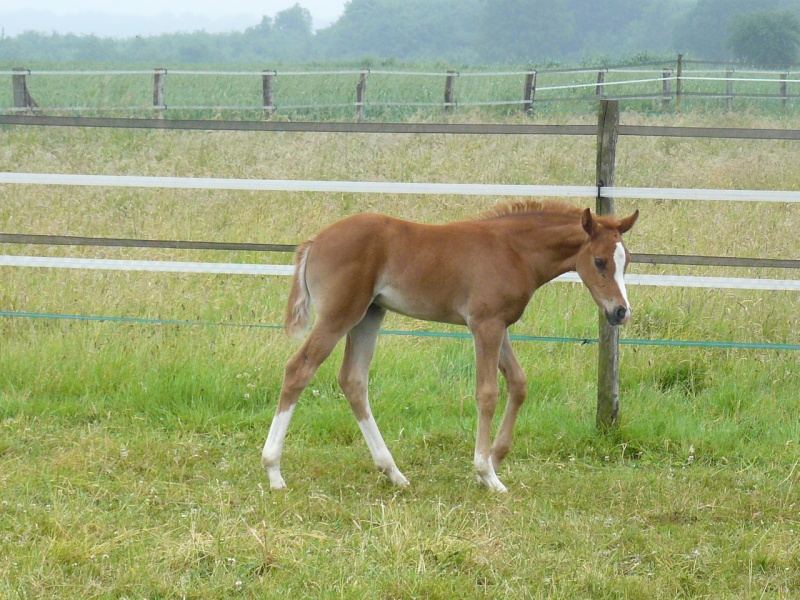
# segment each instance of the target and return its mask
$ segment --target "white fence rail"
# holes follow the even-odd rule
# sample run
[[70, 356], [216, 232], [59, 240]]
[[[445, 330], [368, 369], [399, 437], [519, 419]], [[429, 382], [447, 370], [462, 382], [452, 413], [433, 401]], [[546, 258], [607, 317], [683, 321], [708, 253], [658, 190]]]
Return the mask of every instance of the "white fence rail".
[[[160, 261], [68, 258], [24, 256], [0, 255], [0, 266], [100, 270], [191, 273], [274, 276], [291, 276], [294, 272], [294, 267], [290, 265]], [[800, 291], [800, 280], [783, 280], [773, 279], [650, 275], [638, 274], [627, 274], [626, 284], [632, 285], [721, 289], [736, 289], [786, 291]], [[576, 273], [566, 273], [553, 281], [565, 283], [579, 283], [580, 279]]]
[[89, 175], [0, 172], [0, 183], [81, 186], [258, 191], [362, 193], [400, 194], [461, 195], [586, 197], [593, 198], [598, 195], [617, 198], [728, 201], [747, 201], [793, 203], [800, 202], [800, 191], [734, 190], [687, 188], [636, 188], [618, 187], [481, 184], [378, 182], [299, 180], [272, 180], [256, 179]]

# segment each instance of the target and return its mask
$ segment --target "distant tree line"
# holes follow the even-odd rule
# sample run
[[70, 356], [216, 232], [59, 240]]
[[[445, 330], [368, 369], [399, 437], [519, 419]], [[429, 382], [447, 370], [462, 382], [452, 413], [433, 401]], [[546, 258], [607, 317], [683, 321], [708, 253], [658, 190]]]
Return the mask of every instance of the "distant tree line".
[[683, 53], [691, 57], [712, 60], [736, 59], [750, 64], [779, 66], [797, 63], [800, 44], [800, 0], [568, 0], [349, 0], [342, 15], [332, 26], [313, 32], [311, 13], [299, 3], [241, 32], [211, 34], [204, 31], [119, 39], [82, 35], [29, 32], [0, 39], [0, 61], [93, 61], [155, 64], [269, 64], [340, 60], [445, 61], [449, 63], [479, 65], [496, 64], [535, 65], [558, 63], [618, 62], [628, 58]]

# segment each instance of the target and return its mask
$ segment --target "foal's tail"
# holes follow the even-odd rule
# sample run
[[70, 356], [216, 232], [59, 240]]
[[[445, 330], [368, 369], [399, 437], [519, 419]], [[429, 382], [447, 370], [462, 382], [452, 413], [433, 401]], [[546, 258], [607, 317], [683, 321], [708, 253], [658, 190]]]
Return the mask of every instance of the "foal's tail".
[[288, 335], [295, 339], [301, 339], [308, 329], [311, 318], [311, 310], [310, 295], [306, 280], [306, 267], [308, 255], [313, 242], [313, 238], [302, 243], [295, 252], [295, 272], [286, 311], [284, 326]]

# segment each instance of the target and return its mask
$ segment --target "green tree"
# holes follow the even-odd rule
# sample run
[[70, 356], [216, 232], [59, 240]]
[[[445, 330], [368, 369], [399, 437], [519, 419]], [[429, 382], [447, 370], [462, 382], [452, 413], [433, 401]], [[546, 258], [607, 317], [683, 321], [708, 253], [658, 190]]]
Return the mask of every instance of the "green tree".
[[258, 25], [245, 29], [245, 35], [254, 35], [261, 36], [265, 37], [271, 35], [273, 28], [272, 19], [268, 16], [263, 16], [261, 21]]
[[313, 20], [309, 10], [300, 6], [298, 3], [290, 8], [276, 13], [273, 27], [276, 32], [299, 36], [311, 36]]
[[730, 28], [729, 46], [739, 61], [758, 66], [788, 66], [797, 62], [800, 45], [800, 21], [796, 15], [790, 11], [763, 11], [741, 14], [734, 18]]
[[310, 12], [298, 4], [296, 4], [290, 8], [280, 12], [275, 15], [272, 31], [274, 35], [268, 38], [265, 47], [264, 57], [275, 60], [294, 60], [303, 61], [309, 58], [314, 38], [312, 27], [312, 18]]
[[362, 58], [366, 56], [412, 60], [417, 59], [467, 59], [472, 57], [478, 22], [481, 14], [479, 0], [350, 0], [345, 6], [344, 15], [331, 26], [318, 32], [315, 36], [316, 50], [320, 58], [329, 57]]

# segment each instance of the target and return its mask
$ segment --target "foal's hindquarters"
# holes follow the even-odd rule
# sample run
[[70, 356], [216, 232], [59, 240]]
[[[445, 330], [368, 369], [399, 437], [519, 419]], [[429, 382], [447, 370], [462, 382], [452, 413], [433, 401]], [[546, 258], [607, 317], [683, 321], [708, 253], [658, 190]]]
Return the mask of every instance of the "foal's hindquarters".
[[320, 260], [312, 263], [309, 259], [312, 249], [324, 255], [327, 240], [336, 238], [335, 224], [300, 247], [296, 254], [297, 267], [287, 310], [286, 328], [289, 333], [301, 333], [310, 318], [309, 304], [313, 304], [316, 314], [315, 324], [305, 341], [287, 363], [278, 406], [262, 454], [262, 463], [268, 474], [272, 489], [282, 489], [286, 487], [279, 468], [283, 445], [291, 417], [297, 401], [318, 368], [330, 354], [341, 338], [346, 337], [344, 356], [338, 376], [338, 381], [356, 418], [376, 465], [395, 485], [406, 486], [409, 482], [399, 470], [381, 435], [371, 411], [368, 399], [368, 375], [378, 335], [386, 310], [374, 303], [374, 277], [364, 277], [359, 268], [363, 261], [358, 255], [359, 247], [351, 246], [350, 256], [345, 248], [331, 254], [337, 258], [336, 269]]

